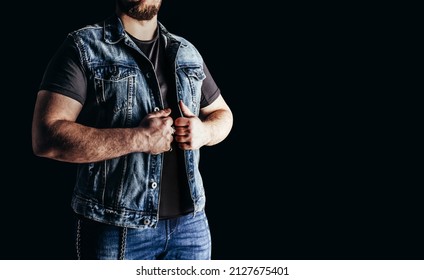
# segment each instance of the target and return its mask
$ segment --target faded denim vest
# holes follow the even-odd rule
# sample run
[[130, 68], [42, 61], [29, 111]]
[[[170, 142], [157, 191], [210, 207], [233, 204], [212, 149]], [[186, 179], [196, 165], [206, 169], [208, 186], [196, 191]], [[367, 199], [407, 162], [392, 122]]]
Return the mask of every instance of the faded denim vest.
[[[125, 32], [121, 20], [114, 16], [101, 23], [85, 27], [69, 34], [77, 46], [88, 82], [87, 100], [77, 121], [85, 125], [100, 128], [136, 127], [147, 114], [163, 108], [158, 82], [152, 65]], [[104, 161], [78, 165], [76, 183], [72, 199], [72, 208], [78, 214], [97, 221], [118, 226], [136, 228], [155, 228], [158, 222], [163, 154], [155, 155], [143, 153], [133, 153], [117, 158]], [[202, 82], [205, 77], [202, 58], [194, 46], [182, 38], [171, 34], [159, 23], [160, 30], [165, 39], [165, 46], [168, 59], [175, 70], [175, 80], [178, 100], [182, 100], [194, 114], [199, 115]], [[205, 194], [199, 168], [199, 150], [184, 151], [186, 172], [195, 213], [203, 210], [205, 203]]]

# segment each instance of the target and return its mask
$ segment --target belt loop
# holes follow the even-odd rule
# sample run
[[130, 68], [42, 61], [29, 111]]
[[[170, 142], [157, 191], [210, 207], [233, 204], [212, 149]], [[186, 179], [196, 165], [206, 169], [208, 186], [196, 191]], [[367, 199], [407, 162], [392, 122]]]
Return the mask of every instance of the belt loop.
[[126, 240], [127, 238], [127, 227], [124, 227], [122, 230], [121, 243], [120, 254], [119, 258], [120, 260], [124, 260], [125, 258]]

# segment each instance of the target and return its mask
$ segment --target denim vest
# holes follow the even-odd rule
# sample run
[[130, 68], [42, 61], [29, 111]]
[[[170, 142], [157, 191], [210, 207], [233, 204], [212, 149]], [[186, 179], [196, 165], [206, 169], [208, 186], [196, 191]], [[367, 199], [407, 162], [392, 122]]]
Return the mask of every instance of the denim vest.
[[[121, 21], [116, 15], [101, 23], [85, 27], [69, 34], [78, 48], [82, 65], [88, 81], [87, 98], [77, 122], [99, 128], [111, 128], [136, 127], [147, 114], [163, 108], [159, 87], [153, 66], [126, 33]], [[76, 183], [72, 199], [72, 208], [76, 213], [97, 221], [118, 226], [136, 228], [156, 227], [159, 215], [158, 211], [160, 201], [161, 177], [163, 162], [163, 154], [155, 155], [143, 153], [133, 153], [114, 159], [78, 165]], [[177, 99], [183, 101], [195, 115], [199, 115], [202, 82], [205, 77], [202, 58], [194, 46], [184, 39], [170, 33], [159, 23], [161, 34], [165, 40], [166, 55], [171, 63], [170, 67], [175, 70], [175, 79]], [[203, 210], [205, 203], [205, 194], [199, 168], [199, 150], [184, 151], [187, 177], [195, 213]]]

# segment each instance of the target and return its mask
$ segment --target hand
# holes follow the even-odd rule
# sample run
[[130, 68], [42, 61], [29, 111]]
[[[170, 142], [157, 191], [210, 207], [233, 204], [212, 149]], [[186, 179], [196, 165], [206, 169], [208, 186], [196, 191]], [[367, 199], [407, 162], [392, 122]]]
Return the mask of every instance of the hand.
[[194, 115], [186, 105], [180, 100], [179, 105], [183, 116], [176, 119], [174, 123], [175, 127], [175, 139], [181, 149], [186, 150], [191, 150], [198, 149], [204, 145], [208, 142], [207, 136], [209, 135], [206, 127], [198, 117]]
[[146, 116], [140, 123], [139, 127], [143, 128], [144, 135], [143, 142], [145, 141], [143, 151], [149, 153], [153, 154], [157, 154], [170, 151], [171, 147], [171, 143], [173, 140], [173, 134], [175, 130], [172, 126], [173, 122], [172, 118], [170, 117], [171, 109], [166, 109], [151, 113]]

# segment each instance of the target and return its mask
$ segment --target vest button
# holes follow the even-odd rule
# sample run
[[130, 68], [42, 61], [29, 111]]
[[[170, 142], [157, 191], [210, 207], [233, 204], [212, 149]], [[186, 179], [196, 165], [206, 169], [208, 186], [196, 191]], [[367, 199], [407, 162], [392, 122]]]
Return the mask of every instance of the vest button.
[[151, 186], [154, 190], [157, 186], [157, 182], [152, 182], [151, 185]]
[[146, 225], [150, 224], [150, 220], [149, 219], [145, 219], [144, 221], [144, 225]]
[[159, 107], [155, 107], [154, 110], [154, 112], [157, 112], [161, 109]]

